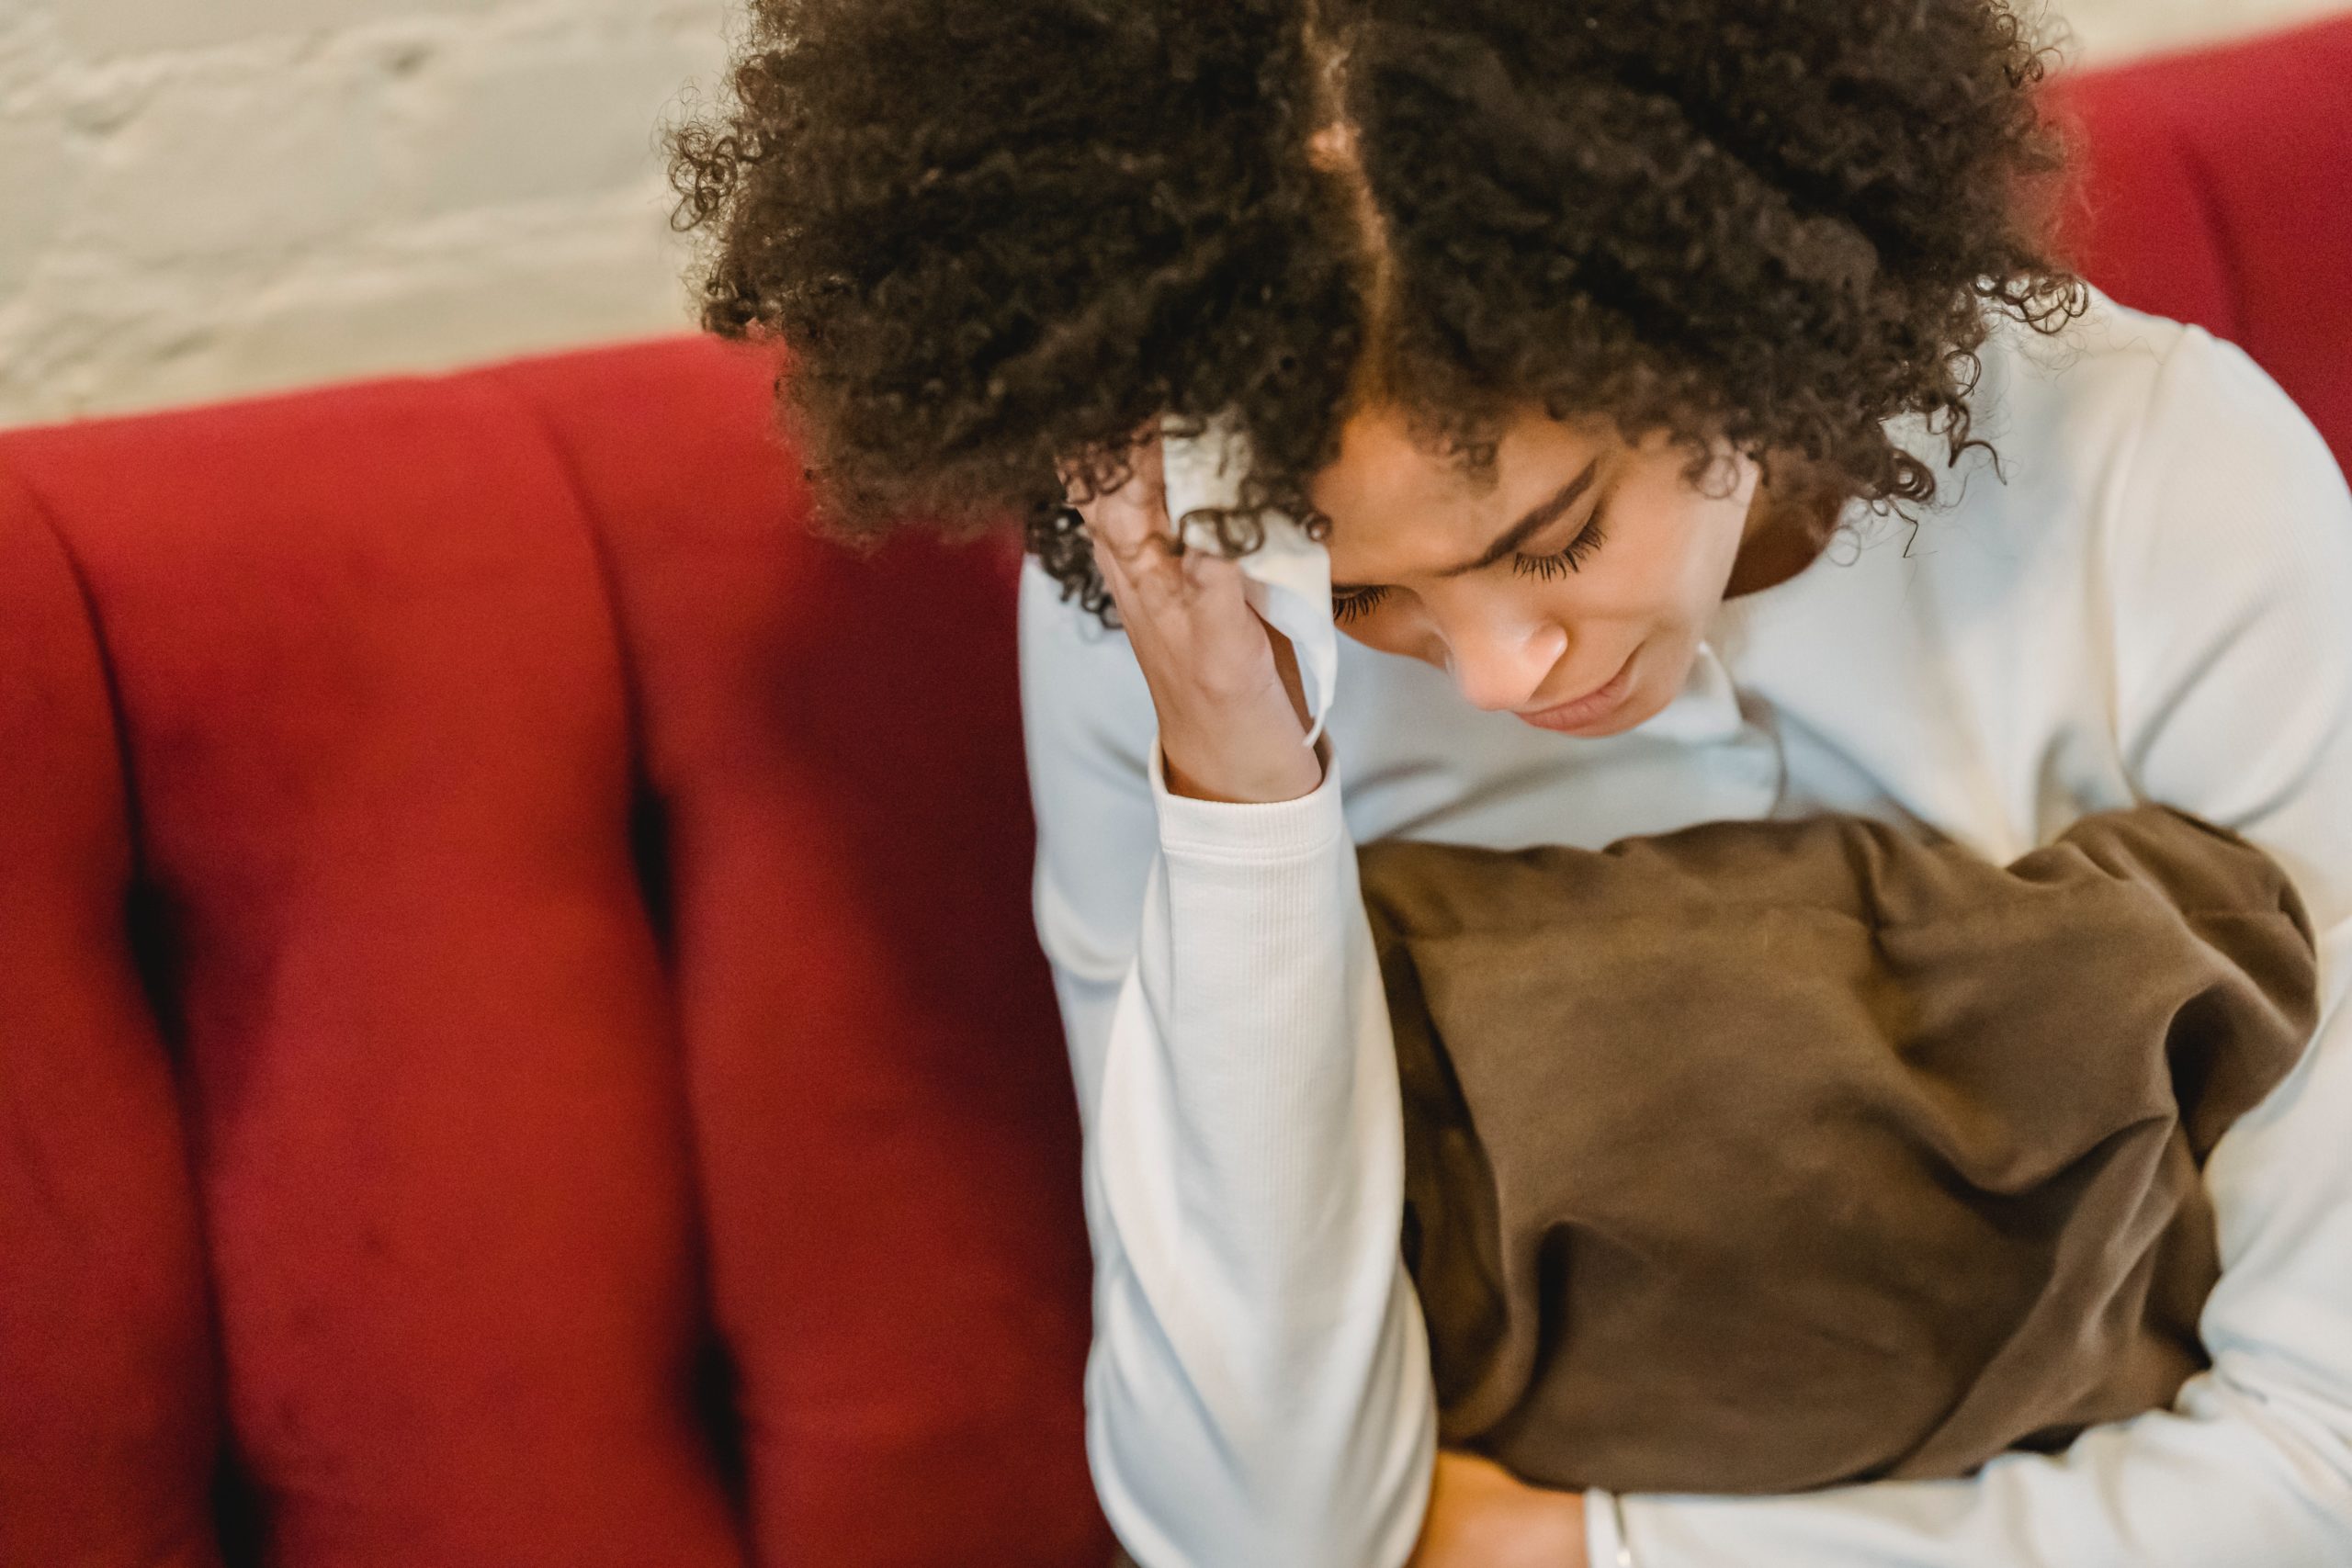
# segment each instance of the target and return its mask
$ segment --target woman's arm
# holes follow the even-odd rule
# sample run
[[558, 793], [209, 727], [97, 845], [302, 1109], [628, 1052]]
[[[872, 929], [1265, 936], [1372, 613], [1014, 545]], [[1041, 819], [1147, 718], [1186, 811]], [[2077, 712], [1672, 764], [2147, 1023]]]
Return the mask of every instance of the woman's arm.
[[[2221, 1141], [2206, 1168], [2224, 1269], [2199, 1325], [2215, 1365], [2185, 1386], [2175, 1409], [2090, 1429], [2062, 1456], [2005, 1455], [1967, 1481], [1874, 1483], [1779, 1499], [1633, 1496], [1623, 1500], [1634, 1561], [1645, 1568], [2332, 1568], [2352, 1562], [2352, 498], [2320, 437], [2268, 377], [2234, 347], [2191, 329], [2159, 373], [2132, 472], [2102, 529], [2109, 601], [2086, 607], [2111, 626], [2113, 715], [2123, 761], [2140, 794], [2236, 829], [2278, 860], [2299, 884], [2319, 934], [2324, 1018], [2298, 1071]], [[1590, 1546], [1597, 1565], [1617, 1561], [1607, 1499], [1593, 1498]]]
[[1032, 561], [1024, 564], [1021, 606], [1024, 728], [1039, 838], [1034, 910], [1061, 1003], [1083, 1115], [1085, 1206], [1095, 1255], [1094, 1340], [1086, 1379], [1090, 1465], [1109, 1519], [1144, 1568], [1398, 1568], [1414, 1549], [1435, 1462], [1435, 1416], [1423, 1321], [1397, 1247], [1402, 1203], [1401, 1108], [1384, 995], [1340, 805], [1341, 771], [1327, 752], [1323, 783], [1306, 796], [1267, 804], [1196, 800], [1169, 792], [1149, 695], [1122, 637], [1095, 633]]

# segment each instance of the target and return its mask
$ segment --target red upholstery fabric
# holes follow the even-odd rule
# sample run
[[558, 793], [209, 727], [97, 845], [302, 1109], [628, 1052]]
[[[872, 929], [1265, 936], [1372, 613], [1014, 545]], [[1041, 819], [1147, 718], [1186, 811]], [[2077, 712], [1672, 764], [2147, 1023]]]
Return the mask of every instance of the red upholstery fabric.
[[[766, 434], [767, 367], [743, 352], [682, 338], [0, 439], [0, 1568], [508, 1568], [662, 1563], [666, 1568], [1095, 1568], [1111, 1550], [1084, 1472], [1080, 1391], [1089, 1305], [1075, 1113], [1050, 988], [1032, 938], [1008, 542], [954, 548], [910, 536], [867, 558], [810, 537], [799, 470]], [[2352, 96], [2321, 90], [2352, 47], [2350, 23], [2066, 85], [2093, 154], [2071, 242], [2112, 292], [2243, 340], [2346, 451], [2352, 441]]]
[[2123, 302], [2198, 323], [2240, 344], [2279, 382], [2325, 434], [2340, 464], [2352, 470], [2352, 15], [2217, 49], [2144, 61], [2067, 83], [2066, 106], [2080, 120], [2084, 194], [2072, 213], [2071, 247], [2086, 272]]
[[213, 1352], [195, 1207], [171, 1069], [134, 970], [126, 922], [132, 859], [119, 761], [99, 654], [74, 577], [42, 513], [0, 472], [0, 1563], [60, 1568], [153, 1564], [159, 1568], [218, 1568], [206, 1483], [217, 1444]]
[[81, 562], [114, 672], [148, 875], [167, 915], [160, 982], [174, 998], [234, 1434], [261, 1496], [272, 1561], [327, 1564], [734, 1564], [741, 1554], [704, 1433], [689, 1416], [687, 1368], [700, 1315], [684, 1120], [666, 986], [629, 860], [630, 754], [617, 646], [601, 576], [568, 480], [528, 416], [481, 386], [418, 381], [21, 435], [7, 453]]
[[692, 342], [512, 367], [493, 378], [538, 408], [579, 480], [605, 542], [641, 705], [646, 767], [664, 819], [680, 1010], [709, 1226], [715, 1313], [740, 1370], [754, 1540], [763, 1562], [837, 1565], [1100, 1563], [1108, 1549], [1084, 1469], [1079, 1387], [1087, 1343], [1087, 1258], [1077, 1194], [1077, 1114], [1050, 987], [1027, 931], [1030, 834], [1010, 604], [1018, 552], [907, 538], [870, 562], [808, 536], [799, 480], [766, 447], [759, 362]]

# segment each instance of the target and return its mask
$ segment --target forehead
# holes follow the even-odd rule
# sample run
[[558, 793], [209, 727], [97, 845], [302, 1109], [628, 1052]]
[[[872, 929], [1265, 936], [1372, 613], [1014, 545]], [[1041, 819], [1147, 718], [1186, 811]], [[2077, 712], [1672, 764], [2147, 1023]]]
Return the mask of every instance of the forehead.
[[1556, 422], [1531, 411], [1507, 424], [1498, 440], [1491, 483], [1482, 485], [1453, 459], [1415, 444], [1401, 415], [1385, 410], [1360, 412], [1342, 428], [1340, 457], [1314, 476], [1308, 498], [1334, 522], [1329, 543], [1335, 581], [1378, 581], [1408, 576], [1475, 558], [1500, 533], [1615, 445], [1611, 432], [1594, 422]]

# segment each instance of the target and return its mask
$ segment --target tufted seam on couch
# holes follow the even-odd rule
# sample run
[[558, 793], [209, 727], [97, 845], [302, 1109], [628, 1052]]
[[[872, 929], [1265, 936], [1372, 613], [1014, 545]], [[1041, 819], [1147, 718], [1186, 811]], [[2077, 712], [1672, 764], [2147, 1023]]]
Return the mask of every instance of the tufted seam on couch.
[[[209, 1492], [223, 1448], [215, 1307], [188, 1156], [188, 1137], [153, 977], [140, 964], [129, 925], [87, 919], [110, 905], [126, 912], [139, 883], [140, 851], [113, 660], [82, 564], [39, 487], [7, 462], [7, 443], [0, 440], [0, 551], [9, 531], [53, 561], [51, 648], [62, 637], [89, 678], [84, 696], [48, 685], [59, 668], [39, 660], [40, 625], [27, 621], [40, 686], [27, 707], [67, 754], [79, 750], [108, 781], [51, 778], [52, 788], [85, 797], [81, 829], [105, 851], [76, 877], [87, 904], [40, 911], [37, 880], [28, 913], [45, 930], [10, 936], [0, 899], [0, 957], [12, 967], [0, 997], [30, 1006], [30, 1016], [0, 1017], [0, 1381], [27, 1380], [10, 1391], [33, 1438], [0, 1442], [0, 1495], [25, 1506], [15, 1518], [0, 1512], [0, 1559], [17, 1562], [20, 1551], [115, 1551], [157, 1568], [212, 1568], [220, 1561]], [[65, 1319], [7, 1265], [35, 1267], [63, 1264], [86, 1293]], [[122, 1375], [153, 1363], [169, 1384], [127, 1386]], [[102, 1359], [63, 1360], [84, 1341], [107, 1347]], [[71, 1233], [69, 1258], [41, 1246], [62, 1226]], [[33, 574], [0, 587], [40, 595], [38, 561]], [[18, 824], [28, 831], [58, 830], [45, 815]], [[25, 870], [0, 844], [0, 874]], [[103, 1161], [86, 1157], [93, 1134], [107, 1146]], [[78, 747], [70, 735], [77, 712], [85, 722]], [[0, 683], [28, 672], [0, 667]], [[0, 803], [8, 790], [0, 757]]]

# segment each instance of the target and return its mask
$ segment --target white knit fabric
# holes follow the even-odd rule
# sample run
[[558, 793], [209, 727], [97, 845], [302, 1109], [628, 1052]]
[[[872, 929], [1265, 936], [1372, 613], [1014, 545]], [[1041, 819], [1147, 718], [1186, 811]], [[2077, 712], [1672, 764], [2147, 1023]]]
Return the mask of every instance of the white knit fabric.
[[2091, 1430], [2061, 1456], [2007, 1455], [1963, 1481], [1871, 1483], [1779, 1499], [1639, 1495], [1588, 1511], [1596, 1565], [1629, 1548], [1644, 1568], [2335, 1568], [2352, 1564], [2352, 495], [2310, 423], [2235, 346], [2104, 301], [2054, 344], [2004, 321], [1984, 350], [1976, 432], [1998, 446], [2000, 472], [1977, 450], [1945, 470], [1941, 438], [1909, 424], [1895, 433], [1943, 475], [1944, 503], [1917, 526], [1852, 508], [1853, 534], [1794, 580], [1724, 604], [1677, 702], [1635, 731], [1600, 739], [1560, 736], [1463, 703], [1443, 672], [1340, 638], [1316, 792], [1268, 805], [1197, 801], [1167, 792], [1149, 697], [1130, 652], [1026, 565], [1020, 608], [1024, 727], [1039, 831], [1034, 915], [1055, 976], [1086, 1134], [1082, 1190], [1095, 1259], [1095, 1340], [1086, 1376], [1090, 1463], [1110, 1520], [1142, 1568], [1398, 1568], [1425, 1510], [1436, 1431], [1424, 1325], [1400, 1257], [1400, 1105], [1385, 1002], [1355, 874], [1353, 844], [1389, 835], [1506, 847], [1608, 841], [1701, 821], [1846, 810], [1941, 830], [1999, 863], [2049, 841], [2085, 813], [2158, 799], [2245, 833], [2294, 875], [2321, 932], [2325, 1015], [2304, 1063], [2221, 1142], [2207, 1168], [2225, 1268], [2200, 1325], [2215, 1363], [2167, 1411]]

